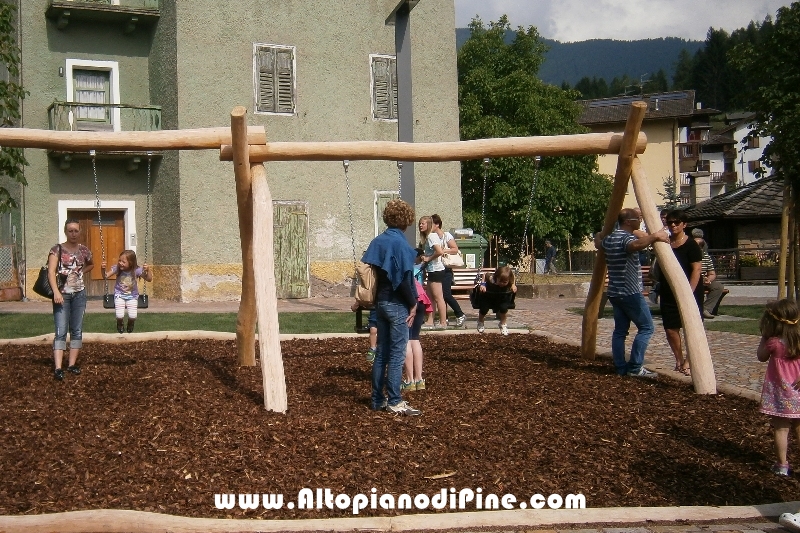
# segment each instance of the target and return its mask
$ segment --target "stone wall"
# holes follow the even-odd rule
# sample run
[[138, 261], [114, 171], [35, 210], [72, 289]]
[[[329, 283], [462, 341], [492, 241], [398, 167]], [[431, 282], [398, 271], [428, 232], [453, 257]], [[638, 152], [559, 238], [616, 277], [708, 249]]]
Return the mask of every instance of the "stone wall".
[[751, 249], [778, 248], [780, 243], [780, 223], [777, 221], [773, 222], [765, 222], [745, 224], [740, 224], [737, 229], [738, 241], [738, 248], [744, 250]]

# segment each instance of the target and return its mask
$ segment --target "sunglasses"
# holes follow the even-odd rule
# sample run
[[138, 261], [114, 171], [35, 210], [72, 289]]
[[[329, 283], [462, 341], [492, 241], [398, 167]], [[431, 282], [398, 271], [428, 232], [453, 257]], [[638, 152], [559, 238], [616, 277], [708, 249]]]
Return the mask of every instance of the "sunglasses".
[[678, 220], [667, 220], [666, 223], [668, 225], [678, 225], [683, 223], [682, 221]]

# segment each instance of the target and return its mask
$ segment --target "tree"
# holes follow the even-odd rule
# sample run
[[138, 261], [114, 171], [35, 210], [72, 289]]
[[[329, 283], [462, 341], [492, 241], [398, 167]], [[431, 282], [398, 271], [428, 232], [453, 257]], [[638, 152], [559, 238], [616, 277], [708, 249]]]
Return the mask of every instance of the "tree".
[[[511, 44], [504, 43], [503, 36], [510, 27], [506, 16], [486, 27], [478, 18], [469, 25], [471, 34], [460, 50], [458, 56], [459, 95], [462, 140], [495, 137], [572, 134], [587, 132], [576, 122], [581, 110], [574, 100], [580, 97], [579, 93], [543, 83], [536, 77], [546, 50], [535, 27], [518, 28]], [[528, 234], [565, 243], [567, 236], [578, 243], [601, 227], [611, 188], [609, 179], [596, 173], [596, 156], [543, 158], [537, 173], [533, 158], [506, 158], [493, 160], [488, 170], [485, 231], [501, 237], [507, 244], [506, 252], [512, 260], [520, 250], [533, 179], [537, 178]], [[462, 165], [462, 192], [465, 223], [480, 230], [483, 170], [481, 161], [469, 161]]]
[[765, 148], [761, 160], [765, 166], [772, 168], [774, 174], [787, 178], [793, 183], [796, 191], [800, 185], [800, 89], [800, 64], [797, 53], [800, 48], [800, 2], [795, 2], [787, 7], [780, 7], [773, 25], [766, 22], [760, 27], [767, 30], [761, 35], [763, 39], [757, 46], [751, 42], [739, 43], [730, 54], [730, 59], [743, 73], [747, 81], [747, 85], [755, 88], [750, 95], [750, 109], [756, 113], [755, 129], [754, 134], [773, 138]]
[[[14, 18], [16, 7], [8, 2], [0, 2], [0, 70], [8, 75], [0, 77], [0, 127], [14, 127], [21, 117], [20, 110], [20, 104], [26, 93], [21, 85], [16, 82], [19, 76], [19, 49], [16, 42], [16, 31]], [[21, 149], [16, 148], [2, 147], [0, 151], [0, 176], [6, 176], [11, 181], [27, 185], [24, 175], [24, 167], [27, 163]], [[9, 191], [4, 187], [0, 185], [0, 213], [16, 208], [17, 204]]]

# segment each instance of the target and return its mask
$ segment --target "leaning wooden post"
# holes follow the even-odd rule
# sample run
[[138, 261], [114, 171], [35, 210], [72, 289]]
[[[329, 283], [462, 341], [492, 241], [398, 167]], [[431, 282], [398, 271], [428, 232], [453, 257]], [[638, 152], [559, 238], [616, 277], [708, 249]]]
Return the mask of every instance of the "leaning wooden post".
[[[687, 351], [691, 365], [691, 373], [695, 391], [699, 394], [716, 394], [716, 381], [708, 344], [699, 309], [685, 273], [679, 263], [668, 243], [656, 242], [654, 247], [662, 273], [664, 274], [676, 298], [685, 334]], [[634, 158], [631, 177], [636, 198], [645, 220], [649, 233], [662, 228], [662, 223], [651, 194], [646, 177], [639, 159]]]
[[285, 378], [279, 336], [276, 285], [274, 272], [273, 239], [273, 211], [272, 198], [267, 182], [266, 171], [263, 164], [252, 164], [251, 169], [254, 214], [253, 225], [253, 241], [256, 302], [258, 312], [259, 350], [261, 362], [265, 409], [283, 413], [287, 410], [287, 398]]
[[[634, 102], [631, 106], [622, 139], [612, 193], [605, 219], [603, 229], [603, 234], [608, 234], [613, 230], [614, 224], [623, 205], [631, 170], [631, 166], [637, 150], [637, 143], [643, 119], [647, 109], [647, 104], [643, 102]], [[593, 359], [596, 354], [597, 322], [606, 272], [606, 264], [604, 250], [600, 248], [597, 253], [582, 320], [582, 334], [581, 355], [583, 359]]]
[[242, 255], [242, 285], [239, 310], [237, 315], [236, 334], [238, 361], [239, 366], [255, 366], [256, 303], [255, 298], [255, 285], [253, 267], [253, 203], [249, 156], [249, 146], [247, 140], [246, 108], [238, 106], [231, 111], [231, 132], [233, 152], [233, 159], [236, 188], [240, 240]]

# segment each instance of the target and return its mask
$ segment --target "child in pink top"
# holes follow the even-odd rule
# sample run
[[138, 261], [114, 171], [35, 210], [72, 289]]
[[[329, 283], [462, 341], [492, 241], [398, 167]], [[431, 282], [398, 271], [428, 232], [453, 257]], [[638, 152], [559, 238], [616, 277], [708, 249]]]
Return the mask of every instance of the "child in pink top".
[[784, 299], [779, 301], [768, 303], [760, 324], [762, 337], [756, 353], [759, 361], [768, 362], [761, 394], [760, 412], [770, 415], [778, 461], [772, 468], [774, 474], [787, 477], [792, 473], [787, 457], [789, 429], [794, 431], [797, 439], [800, 440], [800, 376], [800, 328], [800, 311], [792, 300]]

